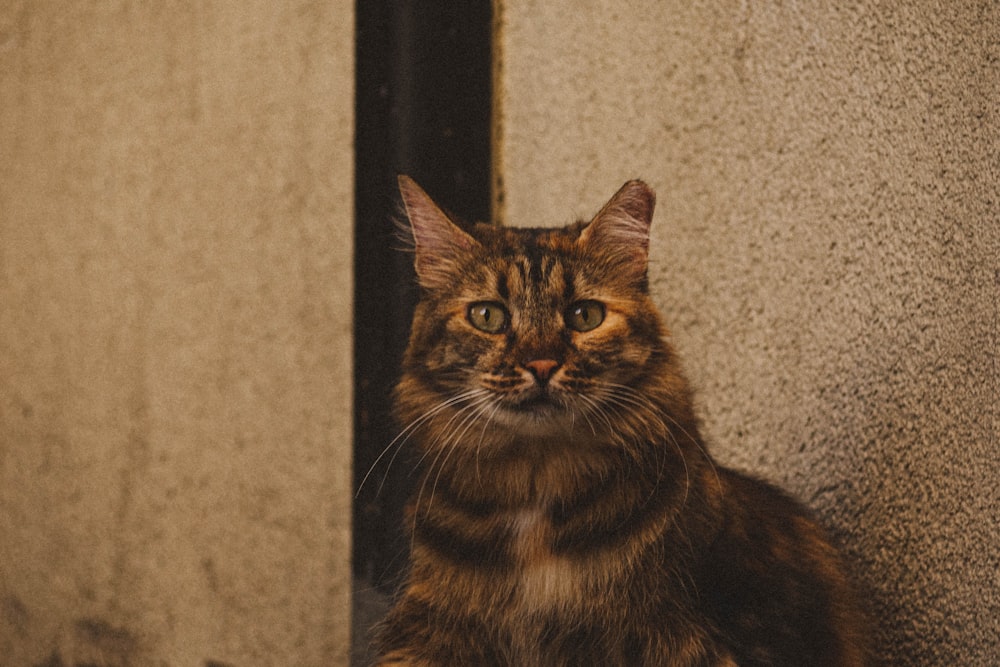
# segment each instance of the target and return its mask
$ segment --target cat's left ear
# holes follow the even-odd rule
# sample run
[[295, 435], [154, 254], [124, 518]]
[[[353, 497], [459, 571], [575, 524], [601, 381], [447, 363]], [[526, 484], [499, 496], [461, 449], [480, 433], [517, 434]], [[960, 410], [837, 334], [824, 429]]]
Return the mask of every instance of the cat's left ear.
[[631, 180], [623, 185], [594, 218], [581, 232], [579, 243], [600, 254], [607, 256], [627, 270], [645, 276], [648, 261], [649, 231], [655, 205], [655, 192], [642, 180]]
[[404, 175], [398, 175], [398, 183], [401, 196], [415, 244], [415, 268], [420, 285], [429, 288], [442, 288], [454, 284], [455, 274], [458, 269], [458, 260], [479, 244], [472, 237], [455, 225], [416, 182]]

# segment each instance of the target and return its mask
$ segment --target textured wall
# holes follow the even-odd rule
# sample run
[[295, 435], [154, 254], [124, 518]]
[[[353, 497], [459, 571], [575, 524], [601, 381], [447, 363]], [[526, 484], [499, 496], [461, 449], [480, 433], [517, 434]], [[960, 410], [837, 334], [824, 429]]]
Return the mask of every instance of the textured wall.
[[63, 664], [201, 666], [211, 660], [234, 665], [346, 665], [348, 624], [352, 171], [353, 3], [243, 1], [179, 4], [115, 2], [38, 3], [25, 0], [0, 6], [0, 665]]
[[557, 225], [594, 212], [627, 177], [644, 177], [659, 191], [651, 274], [653, 285], [699, 393], [708, 436], [719, 459], [783, 484], [819, 511], [839, 535], [856, 567], [875, 616], [876, 643], [885, 665], [993, 665], [1000, 652], [1000, 530], [997, 355], [1000, 290], [1000, 161], [1000, 4], [988, 1], [933, 3], [816, 3], [541, 1], [499, 2], [497, 168], [499, 212], [510, 225]]

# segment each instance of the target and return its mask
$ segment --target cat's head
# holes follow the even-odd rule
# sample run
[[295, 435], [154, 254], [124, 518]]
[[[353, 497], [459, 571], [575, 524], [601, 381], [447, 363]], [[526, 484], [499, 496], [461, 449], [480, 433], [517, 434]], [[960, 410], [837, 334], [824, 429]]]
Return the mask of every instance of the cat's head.
[[628, 181], [591, 220], [556, 229], [512, 228], [483, 224], [463, 228], [453, 222], [413, 181], [403, 175], [398, 181], [414, 244], [416, 272], [421, 291], [397, 396], [400, 417], [410, 423], [420, 420], [438, 422], [438, 437], [481, 442], [485, 434], [527, 437], [607, 435], [653, 411], [645, 386], [651, 375], [661, 371], [668, 350], [662, 340], [661, 322], [648, 293], [647, 264], [650, 225], [656, 197], [643, 181]]

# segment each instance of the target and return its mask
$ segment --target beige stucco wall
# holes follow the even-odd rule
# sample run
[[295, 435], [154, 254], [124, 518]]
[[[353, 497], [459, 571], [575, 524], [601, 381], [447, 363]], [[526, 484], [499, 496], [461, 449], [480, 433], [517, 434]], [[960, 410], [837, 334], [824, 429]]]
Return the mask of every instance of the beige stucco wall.
[[38, 3], [26, 0], [0, 3], [0, 665], [30, 666], [58, 655], [65, 665], [328, 665], [347, 664], [349, 611], [351, 236], [352, 223], [353, 3], [237, 1], [173, 4], [117, 2]]
[[644, 177], [658, 190], [651, 281], [700, 396], [706, 431], [720, 460], [778, 481], [817, 509], [844, 542], [875, 617], [872, 630], [885, 665], [993, 665], [1000, 650], [998, 447], [998, 302], [1000, 298], [1000, 161], [1000, 5], [990, 0], [937, 3], [830, 3], [499, 0], [498, 7], [496, 169], [498, 212], [511, 225], [551, 225], [590, 215], [629, 177]]

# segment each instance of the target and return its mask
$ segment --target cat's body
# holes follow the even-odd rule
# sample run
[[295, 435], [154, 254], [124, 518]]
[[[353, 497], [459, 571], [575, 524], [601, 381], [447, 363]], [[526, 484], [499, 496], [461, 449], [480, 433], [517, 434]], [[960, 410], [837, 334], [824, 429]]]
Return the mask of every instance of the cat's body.
[[425, 473], [411, 507], [412, 565], [400, 597], [379, 632], [380, 665], [462, 666], [863, 665], [858, 618], [837, 553], [802, 507], [773, 488], [715, 465], [703, 446], [689, 391], [646, 287], [646, 258], [654, 195], [637, 180], [625, 185], [591, 223], [553, 230], [512, 229], [480, 224], [465, 231], [454, 225], [411, 180], [399, 180], [416, 245], [416, 268], [422, 291], [397, 393], [397, 415], [423, 457]]

